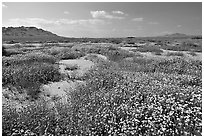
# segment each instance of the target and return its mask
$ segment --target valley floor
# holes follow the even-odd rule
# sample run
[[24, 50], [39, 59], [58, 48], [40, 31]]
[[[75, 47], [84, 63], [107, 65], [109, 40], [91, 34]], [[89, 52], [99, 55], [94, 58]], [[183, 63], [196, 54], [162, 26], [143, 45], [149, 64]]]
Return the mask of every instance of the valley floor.
[[2, 131], [3, 135], [11, 136], [15, 135], [22, 136], [34, 135], [39, 136], [71, 136], [81, 135], [86, 136], [153, 136], [183, 136], [202, 135], [202, 52], [188, 51], [176, 51], [161, 49], [154, 47], [149, 49], [130, 47], [121, 47], [121, 44], [96, 43], [97, 44], [84, 43], [79, 44], [66, 44], [66, 46], [38, 46], [17, 46], [8, 46], [5, 50], [6, 54], [2, 58], [2, 82], [3, 86], [2, 95]]

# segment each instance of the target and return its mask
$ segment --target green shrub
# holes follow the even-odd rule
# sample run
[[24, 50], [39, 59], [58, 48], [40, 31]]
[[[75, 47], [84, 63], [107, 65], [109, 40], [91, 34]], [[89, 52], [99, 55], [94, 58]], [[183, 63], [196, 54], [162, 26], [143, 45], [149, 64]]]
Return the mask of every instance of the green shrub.
[[189, 52], [188, 54], [192, 56], [196, 56], [198, 55], [194, 52]]
[[[179, 136], [184, 135], [201, 135], [201, 122], [202, 118], [201, 107], [201, 101], [196, 99], [201, 99], [201, 85], [198, 87], [185, 88], [182, 86], [178, 86], [179, 82], [174, 80], [185, 80], [187, 76], [170, 75], [160, 74], [143, 74], [139, 73], [127, 75], [126, 78], [120, 76], [121, 73], [113, 72], [99, 72], [94, 74], [95, 77], [88, 81], [86, 87], [81, 87], [72, 93], [72, 101], [75, 115], [73, 119], [76, 123], [77, 129], [76, 135], [113, 135], [118, 136], [123, 135], [132, 135], [136, 136], [141, 135], [145, 136], [160, 135], [166, 136], [175, 135]], [[191, 93], [198, 93], [197, 98]], [[198, 109], [196, 112], [193, 108]], [[184, 104], [188, 104], [184, 108]], [[194, 122], [196, 118], [197, 123]], [[190, 118], [186, 117], [190, 115]], [[107, 76], [102, 75], [103, 73]]]
[[[50, 135], [61, 136], [63, 135], [70, 136], [123, 136], [185, 136], [202, 135], [202, 83], [201, 75], [198, 76], [173, 73], [171, 70], [171, 74], [162, 72], [166, 69], [170, 67], [181, 66], [186, 67], [191, 65], [200, 67], [201, 62], [184, 61], [181, 59], [175, 59], [158, 62], [159, 67], [164, 67], [164, 70], [160, 68], [161, 72], [148, 72], [136, 72], [118, 71], [118, 67], [110, 62], [106, 62], [104, 61], [87, 74], [86, 84], [78, 87], [70, 93], [70, 99], [69, 104], [66, 105], [56, 102], [54, 107], [50, 109], [46, 106], [46, 102], [41, 103], [40, 101], [30, 104], [19, 113], [6, 105], [3, 105], [2, 116], [2, 129], [3, 135]], [[147, 64], [157, 64], [154, 62], [146, 61]], [[142, 63], [140, 59], [135, 59], [135, 62]]]
[[[85, 74], [85, 78], [86, 84], [78, 87], [73, 91], [69, 92], [69, 104], [61, 104], [59, 101], [54, 103], [54, 107], [51, 108], [47, 101], [37, 101], [30, 103], [19, 111], [9, 105], [4, 103], [2, 107], [2, 136], [19, 135], [19, 136], [34, 135], [49, 135], [60, 136], [65, 135], [102, 136], [110, 135], [119, 136], [182, 136], [202, 135], [202, 61], [186, 60], [182, 58], [177, 58], [161, 60], [157, 60], [147, 59], [128, 52], [112, 47], [108, 48], [92, 48], [93, 52], [97, 52], [107, 56], [111, 61], [100, 60], [94, 69]], [[57, 60], [53, 56], [45, 54], [38, 54], [34, 53], [32, 54], [18, 55], [2, 58], [2, 82], [3, 86], [8, 85], [13, 85], [27, 90], [28, 94], [35, 98], [38, 93], [40, 86], [51, 81], [59, 81], [61, 76], [58, 70], [58, 66], [54, 64]], [[71, 57], [80, 57], [81, 51], [72, 52], [77, 55]], [[123, 60], [127, 57], [132, 57], [134, 60]], [[82, 54], [91, 49], [86, 48]], [[53, 55], [60, 56], [61, 52]], [[76, 69], [72, 67], [68, 69]]]
[[122, 41], [122, 39], [113, 39], [109, 41], [111, 42], [110, 43], [116, 44], [120, 44]]
[[22, 45], [20, 44], [16, 44], [12, 46], [12, 48], [16, 48], [17, 49], [22, 47]]
[[16, 65], [20, 65], [24, 64], [24, 65], [28, 64], [32, 64], [33, 62], [37, 62], [41, 63], [44, 62], [54, 64], [57, 60], [57, 59], [50, 55], [48, 55], [40, 52], [38, 53], [30, 53], [23, 55], [14, 55], [10, 57], [4, 57], [2, 60], [2, 64], [3, 66]]
[[103, 53], [109, 58], [109, 60], [116, 62], [121, 61], [121, 60], [129, 57], [133, 57], [135, 54], [125, 50], [116, 50], [114, 51], [108, 51], [107, 53]]
[[88, 60], [89, 60], [95, 63], [96, 64], [98, 64], [104, 61], [104, 59], [100, 57], [96, 56], [98, 55], [91, 54], [89, 55], [88, 55], [83, 59]]
[[[49, 108], [50, 105], [45, 101], [38, 100], [31, 103], [27, 103], [29, 104], [21, 110], [19, 111], [12, 107], [4, 104], [2, 108], [2, 135], [5, 136], [48, 136], [66, 134], [71, 126], [72, 122], [71, 123], [70, 116], [71, 112], [70, 111], [70, 107], [67, 105], [60, 105], [60, 107], [55, 104], [58, 107]], [[57, 115], [54, 109], [54, 108], [58, 110], [58, 114]]]
[[2, 47], [2, 56], [7, 56], [8, 54], [5, 47], [3, 45]]
[[170, 74], [172, 73], [185, 74], [200, 76], [202, 73], [202, 62], [200, 61], [186, 60], [181, 58], [177, 58], [161, 60], [146, 59], [146, 58], [135, 57], [133, 60], [134, 61], [121, 60], [123, 61], [119, 62], [119, 68], [123, 70], [129, 71], [140, 72], [162, 72]]
[[22, 51], [18, 49], [6, 49], [3, 45], [2, 47], [2, 56], [10, 56], [20, 54], [24, 54], [23, 51]]
[[159, 72], [170, 73], [186, 74], [191, 75], [201, 76], [202, 72], [202, 63], [201, 61], [187, 60], [186, 60], [182, 58], [175, 58], [171, 59], [168, 59], [159, 61], [154, 63], [153, 65], [155, 69], [155, 71]]
[[60, 74], [58, 71], [58, 67], [54, 65], [46, 63], [33, 62], [32, 65], [25, 64], [23, 65], [13, 65], [5, 67], [2, 68], [2, 81], [3, 85], [7, 85], [10, 84], [20, 88], [26, 89], [27, 90], [29, 95], [34, 96], [39, 92], [39, 87], [40, 89], [41, 84], [45, 84], [49, 82], [59, 81], [60, 79]]
[[44, 54], [36, 53], [38, 54], [34, 53], [33, 54], [19, 55], [18, 56], [6, 57], [2, 59], [2, 82], [3, 86], [10, 85], [12, 85], [18, 88], [22, 89], [26, 89], [28, 93], [32, 97], [36, 97], [39, 91], [41, 85], [49, 82], [58, 81], [62, 78], [58, 70], [58, 66], [53, 64], [57, 61], [56, 60], [53, 56], [51, 56]]
[[55, 56], [61, 53], [67, 53], [71, 52], [71, 48], [64, 48], [58, 47], [54, 47], [52, 48], [51, 48], [47, 50], [45, 50], [45, 52], [51, 55]]
[[133, 63], [142, 64], [149, 64], [153, 62], [154, 60], [153, 59], [149, 59], [144, 57], [134, 57], [133, 59]]
[[108, 47], [108, 50], [119, 50], [119, 48], [115, 46], [112, 45]]
[[133, 57], [135, 54], [125, 50], [123, 50], [115, 46], [106, 46], [104, 47], [100, 45], [98, 45], [94, 47], [85, 47], [77, 49], [81, 52], [78, 53], [88, 53], [86, 54], [91, 53], [100, 54], [108, 57], [109, 60], [116, 62], [128, 57]]
[[185, 55], [181, 52], [169, 52], [165, 55], [168, 56], [183, 56]]
[[194, 43], [190, 42], [184, 42], [179, 45], [177, 46], [172, 46], [166, 45], [162, 47], [162, 48], [166, 50], [181, 51], [189, 51], [198, 52], [202, 52], [202, 45], [195, 45]]
[[135, 42], [127, 42], [127, 44], [135, 44]]
[[85, 56], [85, 53], [76, 51], [72, 51], [68, 52], [62, 52], [57, 55], [58, 58], [63, 60], [70, 59], [75, 59]]
[[154, 52], [155, 55], [162, 55], [162, 52]]
[[70, 70], [71, 71], [76, 70], [80, 67], [76, 64], [74, 65], [66, 65], [65, 70]]
[[160, 53], [164, 52], [159, 48], [161, 47], [153, 46], [143, 46], [139, 47], [136, 49], [132, 51], [146, 52]]
[[137, 72], [154, 72], [154, 70], [153, 66], [151, 66], [153, 61], [154, 61], [153, 59], [149, 59], [142, 57], [133, 57], [133, 60], [123, 60], [120, 62], [119, 63], [119, 68], [122, 70]]

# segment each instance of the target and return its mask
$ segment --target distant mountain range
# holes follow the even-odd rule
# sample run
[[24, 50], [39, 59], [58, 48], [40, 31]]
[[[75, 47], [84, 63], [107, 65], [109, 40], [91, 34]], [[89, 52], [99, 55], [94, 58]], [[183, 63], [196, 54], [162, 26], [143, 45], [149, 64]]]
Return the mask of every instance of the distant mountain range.
[[[70, 41], [76, 40], [74, 41], [79, 41], [84, 38], [71, 38], [59, 36], [51, 32], [41, 29], [34, 27], [26, 27], [22, 26], [20, 27], [2, 27], [2, 40], [3, 42], [7, 41], [7, 42], [11, 41], [11, 43], [20, 42], [61, 42], [59, 41], [63, 42]], [[198, 37], [196, 36], [183, 34], [181, 33], [175, 33], [173, 34], [169, 34], [162, 36], [158, 36], [155, 38], [161, 38], [159, 37], [166, 38], [185, 38]], [[202, 37], [201, 34], [199, 37], [203, 38]], [[132, 37], [130, 38], [135, 38], [136, 40], [136, 37]], [[99, 39], [101, 38], [96, 38]], [[94, 39], [93, 37], [92, 39]]]
[[192, 36], [180, 33], [172, 33], [174, 34], [168, 34], [163, 36], [166, 37], [176, 37], [174, 38], [183, 37], [190, 37]]

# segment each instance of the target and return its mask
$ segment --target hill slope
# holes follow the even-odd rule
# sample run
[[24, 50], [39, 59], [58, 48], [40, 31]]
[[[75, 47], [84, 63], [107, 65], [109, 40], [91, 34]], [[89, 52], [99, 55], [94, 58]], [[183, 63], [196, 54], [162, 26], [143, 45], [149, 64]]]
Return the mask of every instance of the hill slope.
[[177, 38], [186, 37], [190, 37], [190, 35], [188, 35], [180, 33], [172, 33], [174, 34], [170, 34], [164, 35], [164, 37]]
[[62, 37], [61, 37], [48, 31], [34, 27], [27, 27], [21, 26], [23, 27], [2, 27], [2, 40], [5, 41], [11, 41], [22, 42], [27, 41], [31, 42], [36, 41], [59, 41], [59, 40], [64, 38]]

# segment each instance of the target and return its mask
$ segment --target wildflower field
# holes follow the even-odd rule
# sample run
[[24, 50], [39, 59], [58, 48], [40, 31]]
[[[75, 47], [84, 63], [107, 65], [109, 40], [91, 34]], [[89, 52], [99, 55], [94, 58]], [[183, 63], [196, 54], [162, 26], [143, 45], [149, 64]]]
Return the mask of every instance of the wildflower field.
[[[110, 136], [202, 136], [202, 62], [197, 60], [188, 60], [181, 56], [163, 59], [150, 59], [140, 56], [136, 53], [120, 49], [121, 48], [108, 46], [106, 47], [85, 48], [74, 49], [74, 47], [66, 51], [45, 50], [41, 53], [37, 52], [13, 55], [9, 57], [3, 57], [2, 62], [2, 79], [3, 87], [17, 87], [26, 91], [28, 95], [36, 99], [29, 101], [27, 105], [20, 110], [18, 110], [6, 102], [2, 103], [2, 135], [7, 136], [15, 135], [16, 136]], [[57, 100], [54, 100], [55, 107], [49, 109], [46, 102], [42, 97], [38, 97], [40, 85], [65, 79], [59, 72], [57, 62], [62, 59], [76, 59], [84, 56], [90, 53], [94, 53], [106, 56], [108, 60], [93, 60], [96, 66], [83, 75], [85, 84], [79, 86], [69, 93], [68, 103], [62, 103]], [[132, 60], [125, 60], [128, 58], [132, 58]]]

